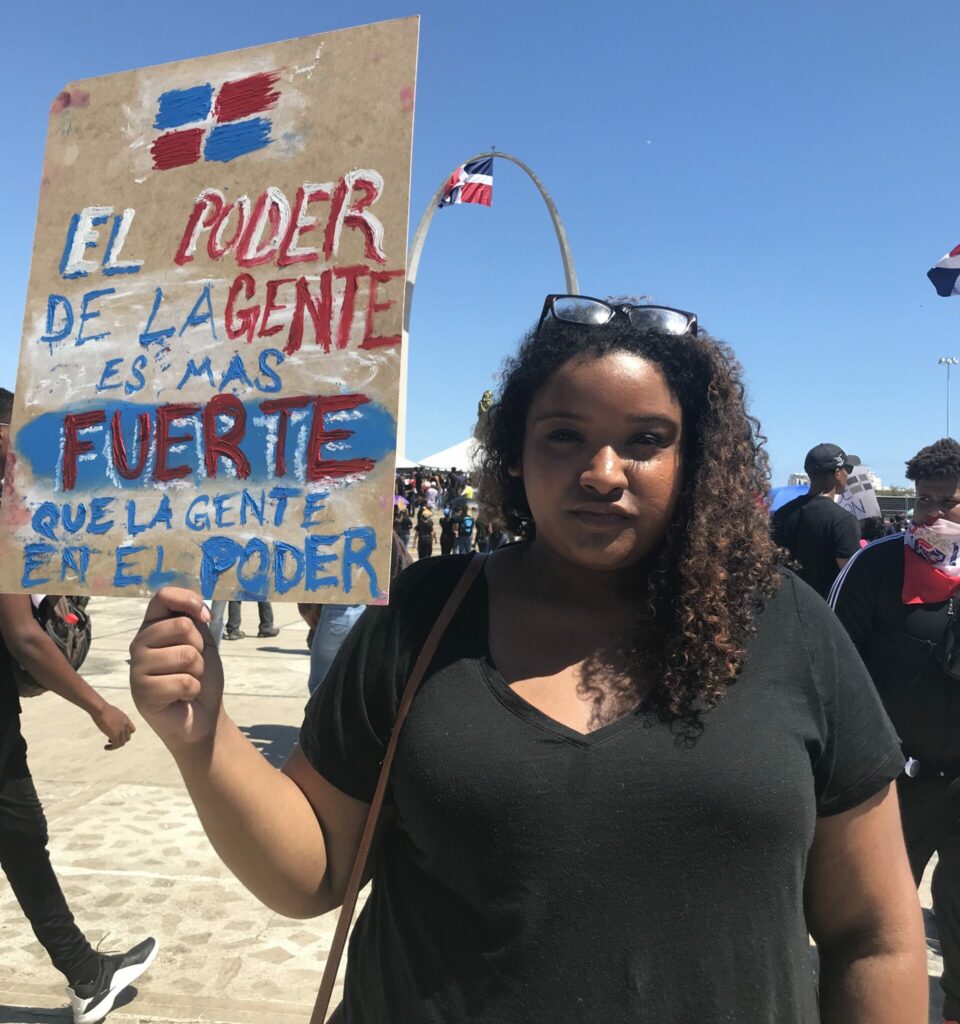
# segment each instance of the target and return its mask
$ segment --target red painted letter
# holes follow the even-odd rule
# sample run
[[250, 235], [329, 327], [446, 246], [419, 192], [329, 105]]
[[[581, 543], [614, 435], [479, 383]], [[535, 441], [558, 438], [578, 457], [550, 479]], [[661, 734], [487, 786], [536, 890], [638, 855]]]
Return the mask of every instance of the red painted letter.
[[275, 477], [283, 477], [286, 471], [285, 462], [285, 449], [289, 417], [292, 409], [308, 407], [313, 400], [305, 396], [266, 400], [260, 403], [260, 409], [267, 415], [279, 413], [277, 440], [275, 455]]
[[256, 324], [260, 314], [260, 305], [253, 305], [236, 312], [237, 322], [234, 321], [234, 305], [239, 291], [243, 288], [245, 298], [250, 299], [255, 293], [256, 284], [254, 278], [250, 274], [242, 273], [235, 278], [230, 287], [225, 305], [224, 322], [228, 337], [233, 341], [246, 333], [248, 342], [252, 342], [256, 328]]
[[385, 283], [394, 277], [403, 277], [405, 270], [400, 269], [391, 271], [371, 271], [370, 278], [370, 288], [364, 337], [360, 347], [366, 349], [397, 345], [401, 343], [401, 335], [377, 336], [373, 335], [374, 325], [374, 317], [376, 313], [385, 311], [394, 305], [394, 300], [388, 300], [384, 302], [377, 302], [377, 286], [381, 283]]
[[113, 463], [118, 475], [127, 480], [133, 480], [141, 475], [145, 466], [147, 456], [151, 421], [149, 413], [145, 412], [139, 414], [137, 418], [137, 462], [135, 467], [131, 467], [128, 460], [124, 438], [122, 432], [121, 413], [118, 409], [114, 414], [111, 421], [111, 434]]
[[[208, 477], [217, 477], [218, 455], [227, 458], [236, 465], [238, 479], [248, 478], [251, 470], [249, 461], [238, 445], [245, 433], [246, 411], [241, 401], [235, 395], [223, 394], [213, 397], [204, 408], [203, 419], [205, 462]], [[217, 415], [226, 415], [231, 417], [233, 421], [229, 429], [222, 436], [217, 433]]]
[[349, 410], [370, 401], [366, 396], [359, 394], [314, 397], [314, 409], [310, 435], [308, 443], [306, 475], [309, 482], [325, 478], [340, 477], [368, 471], [374, 467], [375, 461], [368, 458], [338, 459], [323, 459], [322, 446], [328, 442], [346, 439], [354, 433], [350, 430], [337, 428], [329, 430], [325, 429], [324, 416], [328, 413], [340, 410]]
[[95, 410], [77, 414], [66, 414], [64, 418], [64, 448], [62, 472], [63, 490], [67, 491], [75, 488], [77, 476], [78, 460], [80, 455], [94, 451], [94, 445], [89, 441], [78, 437], [79, 431], [105, 422], [105, 410]]
[[156, 443], [157, 447], [154, 479], [158, 481], [167, 481], [187, 476], [192, 472], [188, 465], [167, 466], [168, 449], [173, 445], [193, 441], [193, 434], [169, 436], [170, 424], [175, 420], [195, 415], [200, 409], [199, 404], [182, 404], [170, 404], [159, 406], [156, 411]]

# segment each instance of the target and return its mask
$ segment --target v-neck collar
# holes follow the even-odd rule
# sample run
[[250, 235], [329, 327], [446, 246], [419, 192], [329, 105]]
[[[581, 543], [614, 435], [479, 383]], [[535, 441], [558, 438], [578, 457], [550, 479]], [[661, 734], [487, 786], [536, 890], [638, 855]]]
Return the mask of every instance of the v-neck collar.
[[596, 746], [635, 724], [644, 717], [645, 709], [643, 702], [613, 721], [589, 733], [582, 733], [553, 718], [532, 704], [511, 688], [492, 661], [488, 651], [486, 656], [476, 659], [478, 667], [489, 689], [506, 709], [532, 726], [548, 732], [566, 741], [585, 748]]
[[481, 674], [492, 693], [506, 709], [531, 725], [584, 748], [598, 745], [645, 717], [647, 698], [613, 721], [589, 733], [582, 733], [553, 718], [526, 700], [509, 685], [493, 661], [490, 642], [491, 617], [490, 610], [491, 591], [484, 567], [475, 584], [479, 586], [483, 618], [484, 655], [476, 659]]

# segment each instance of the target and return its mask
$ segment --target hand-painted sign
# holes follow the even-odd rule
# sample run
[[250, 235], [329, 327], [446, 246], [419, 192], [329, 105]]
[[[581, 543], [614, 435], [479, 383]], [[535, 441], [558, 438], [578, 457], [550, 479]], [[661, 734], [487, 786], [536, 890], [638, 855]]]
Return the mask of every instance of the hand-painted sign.
[[19, 364], [11, 447], [0, 517], [0, 590], [142, 595], [168, 583], [199, 587], [206, 597], [382, 603], [388, 587], [397, 404], [418, 20], [409, 18], [85, 81], [64, 89], [52, 107]]

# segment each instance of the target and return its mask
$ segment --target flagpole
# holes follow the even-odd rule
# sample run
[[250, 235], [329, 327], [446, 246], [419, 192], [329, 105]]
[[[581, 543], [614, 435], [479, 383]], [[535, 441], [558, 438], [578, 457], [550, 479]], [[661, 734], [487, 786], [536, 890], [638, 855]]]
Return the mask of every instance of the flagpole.
[[955, 357], [949, 356], [943, 356], [938, 359], [938, 365], [946, 366], [947, 372], [947, 387], [946, 410], [946, 436], [950, 438], [950, 370], [953, 365], [957, 365], [958, 361]]
[[[406, 456], [406, 431], [409, 347], [409, 329], [415, 282], [423, 247], [430, 224], [442, 198], [450, 177], [448, 173], [435, 193], [421, 218], [411, 243], [407, 263], [400, 363], [396, 453], [398, 458]], [[567, 292], [571, 294], [579, 294], [579, 287], [568, 239], [555, 204], [540, 179], [526, 163], [511, 154], [493, 150], [469, 157], [463, 164], [487, 158], [507, 159], [522, 169], [536, 186], [549, 212], [561, 253]]]

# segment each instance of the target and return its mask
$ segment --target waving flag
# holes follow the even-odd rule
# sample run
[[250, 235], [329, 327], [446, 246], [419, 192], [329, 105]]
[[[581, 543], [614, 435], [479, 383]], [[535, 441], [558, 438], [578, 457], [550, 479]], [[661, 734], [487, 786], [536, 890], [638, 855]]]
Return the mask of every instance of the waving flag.
[[493, 157], [465, 163], [454, 171], [446, 185], [444, 194], [439, 203], [439, 207], [465, 203], [471, 203], [490, 206], [492, 201], [492, 177]]
[[926, 273], [939, 295], [943, 297], [960, 294], [960, 285], [958, 285], [958, 277], [960, 277], [960, 244], [947, 254]]

